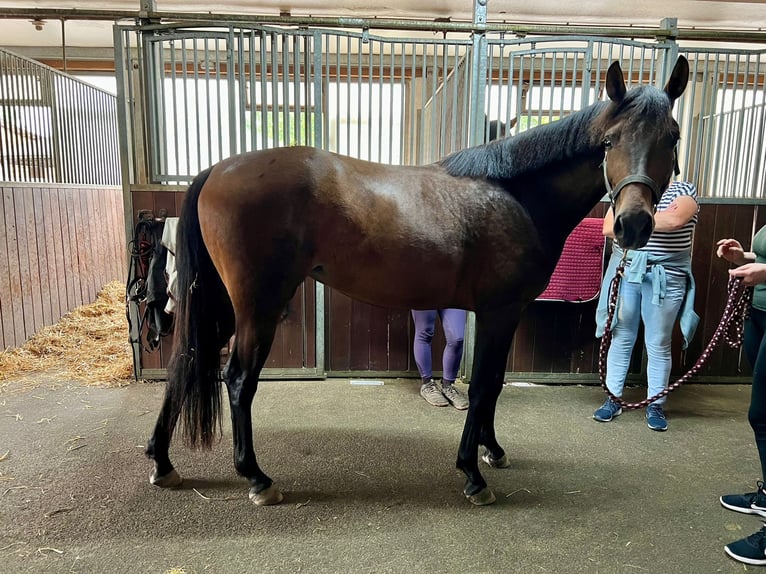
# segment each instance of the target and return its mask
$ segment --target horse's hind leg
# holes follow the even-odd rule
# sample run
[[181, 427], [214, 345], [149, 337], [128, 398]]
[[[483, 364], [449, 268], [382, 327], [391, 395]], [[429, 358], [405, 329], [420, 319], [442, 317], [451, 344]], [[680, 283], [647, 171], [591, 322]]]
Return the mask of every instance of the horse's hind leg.
[[224, 372], [224, 377], [227, 387], [230, 405], [233, 431], [234, 465], [239, 474], [247, 478], [251, 484], [249, 498], [257, 505], [265, 505], [278, 504], [283, 498], [281, 492], [273, 485], [273, 481], [262, 471], [257, 462], [253, 444], [251, 406], [258, 384], [260, 374], [268, 356], [275, 334], [280, 310], [268, 316], [250, 320], [238, 320], [234, 348]]
[[[177, 424], [183, 404], [183, 397], [174, 396], [174, 393], [182, 393], [182, 388], [172, 385], [169, 380], [166, 386], [163, 402], [152, 434], [147, 444], [145, 451], [146, 456], [154, 462], [154, 466], [150, 479], [150, 484], [164, 488], [178, 487], [181, 483], [182, 478], [175, 469], [169, 457], [169, 448], [173, 434]], [[218, 349], [223, 347], [228, 339], [225, 332], [231, 333], [233, 325], [233, 320], [231, 317], [227, 323], [222, 322], [222, 331], [219, 339], [211, 348]]]
[[150, 483], [156, 486], [166, 488], [179, 486], [183, 480], [173, 466], [169, 458], [169, 447], [172, 435], [178, 419], [179, 413], [172, 410], [173, 399], [166, 387], [166, 393], [154, 430], [145, 450], [145, 454], [154, 461], [154, 468], [150, 477]]
[[489, 451], [492, 460], [498, 461], [497, 466], [507, 466], [507, 457], [495, 438], [494, 425], [494, 414], [498, 397], [502, 389], [505, 366], [510, 345], [520, 316], [518, 311], [509, 309], [504, 312], [479, 312], [476, 317], [476, 341], [474, 371], [469, 389], [469, 408], [458, 453], [456, 466], [466, 474], [467, 480], [463, 493], [471, 503], [478, 505], [490, 504], [495, 501], [495, 497], [481, 474], [478, 464], [478, 447], [480, 443], [485, 445]]

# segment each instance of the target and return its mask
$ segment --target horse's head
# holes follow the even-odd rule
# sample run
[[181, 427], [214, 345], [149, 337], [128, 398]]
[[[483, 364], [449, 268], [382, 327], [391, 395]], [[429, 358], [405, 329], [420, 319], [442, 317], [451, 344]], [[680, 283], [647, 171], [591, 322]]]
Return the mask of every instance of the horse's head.
[[614, 234], [621, 247], [628, 249], [638, 249], [646, 244], [653, 230], [653, 212], [677, 167], [676, 148], [679, 137], [679, 127], [672, 115], [673, 102], [683, 93], [688, 81], [689, 67], [687, 60], [680, 56], [663, 91], [647, 85], [627, 91], [619, 63], [613, 62], [607, 73], [606, 88], [611, 103], [605, 113], [603, 127], [599, 136], [604, 149], [604, 178], [614, 212]]

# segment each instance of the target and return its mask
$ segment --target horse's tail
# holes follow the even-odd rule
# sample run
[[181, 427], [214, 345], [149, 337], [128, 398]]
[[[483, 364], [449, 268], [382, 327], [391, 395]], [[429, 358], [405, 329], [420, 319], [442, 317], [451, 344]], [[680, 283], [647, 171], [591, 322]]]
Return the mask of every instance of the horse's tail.
[[220, 433], [221, 391], [217, 378], [220, 362], [220, 349], [231, 334], [233, 315], [231, 304], [221, 279], [213, 264], [201, 234], [197, 201], [212, 168], [208, 168], [196, 177], [187, 191], [178, 224], [176, 242], [177, 292], [174, 350], [168, 369], [167, 395], [170, 399], [174, 415], [182, 415], [185, 439], [192, 446], [211, 447], [217, 429]]

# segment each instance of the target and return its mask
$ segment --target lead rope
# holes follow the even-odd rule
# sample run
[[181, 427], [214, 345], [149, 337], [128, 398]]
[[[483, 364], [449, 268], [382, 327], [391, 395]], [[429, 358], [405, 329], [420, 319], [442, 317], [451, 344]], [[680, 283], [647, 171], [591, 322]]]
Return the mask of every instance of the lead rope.
[[710, 341], [695, 364], [675, 382], [656, 395], [635, 403], [628, 402], [623, 399], [612, 394], [606, 384], [606, 356], [611, 343], [612, 334], [611, 327], [616, 308], [620, 282], [624, 275], [625, 263], [627, 255], [627, 250], [617, 268], [615, 276], [610, 283], [610, 290], [608, 302], [608, 314], [599, 352], [599, 372], [601, 385], [611, 400], [627, 411], [643, 408], [672, 392], [697, 374], [707, 362], [722, 338], [732, 348], [737, 348], [742, 344], [745, 318], [747, 318], [752, 298], [753, 289], [744, 286], [740, 278], [729, 277], [728, 286], [728, 297], [722, 317]]

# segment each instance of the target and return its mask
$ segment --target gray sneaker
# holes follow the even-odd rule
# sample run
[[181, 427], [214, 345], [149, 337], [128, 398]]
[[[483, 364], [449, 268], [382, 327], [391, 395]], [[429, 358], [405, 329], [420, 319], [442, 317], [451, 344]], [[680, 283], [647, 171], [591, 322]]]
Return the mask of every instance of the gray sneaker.
[[465, 393], [456, 388], [454, 384], [450, 384], [444, 385], [443, 383], [441, 391], [446, 400], [459, 410], [465, 410], [469, 408], [469, 400]]
[[450, 403], [440, 389], [436, 382], [432, 378], [429, 382], [422, 384], [420, 391], [421, 396], [431, 405], [441, 407], [449, 405]]

